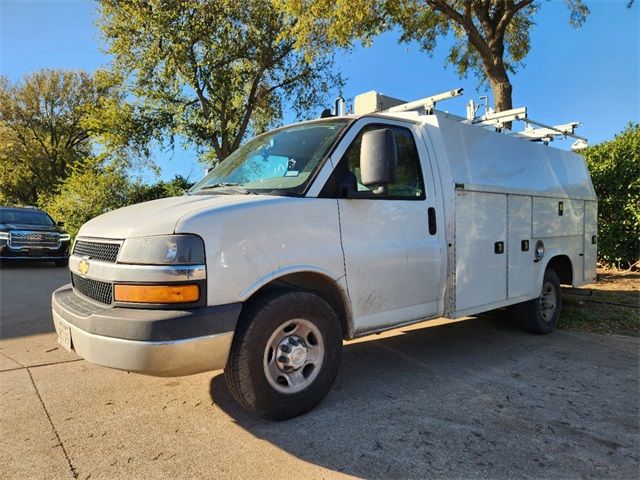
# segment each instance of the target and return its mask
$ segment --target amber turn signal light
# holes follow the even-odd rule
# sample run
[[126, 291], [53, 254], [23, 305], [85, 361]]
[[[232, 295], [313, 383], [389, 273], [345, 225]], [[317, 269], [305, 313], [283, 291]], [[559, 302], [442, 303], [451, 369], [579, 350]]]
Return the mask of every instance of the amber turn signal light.
[[198, 301], [200, 297], [200, 289], [197, 284], [179, 285], [141, 285], [117, 284], [114, 291], [115, 297], [115, 301], [119, 302], [142, 303], [165, 303], [169, 304], [178, 303], [190, 303]]

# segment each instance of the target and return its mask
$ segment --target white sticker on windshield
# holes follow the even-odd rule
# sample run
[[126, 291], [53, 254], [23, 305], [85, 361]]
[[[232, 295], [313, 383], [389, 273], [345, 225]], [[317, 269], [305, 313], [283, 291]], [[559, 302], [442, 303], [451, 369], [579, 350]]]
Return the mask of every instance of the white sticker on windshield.
[[285, 177], [298, 177], [300, 172], [296, 170], [289, 170], [285, 172]]

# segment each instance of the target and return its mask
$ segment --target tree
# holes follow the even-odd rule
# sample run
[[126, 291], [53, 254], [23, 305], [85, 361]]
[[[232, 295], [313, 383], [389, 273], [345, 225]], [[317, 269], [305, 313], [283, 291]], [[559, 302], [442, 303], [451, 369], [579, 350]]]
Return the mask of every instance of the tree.
[[112, 165], [105, 166], [96, 161], [92, 161], [76, 165], [62, 183], [58, 193], [50, 194], [45, 194], [40, 197], [39, 206], [45, 210], [57, 220], [65, 221], [65, 227], [71, 235], [75, 236], [82, 225], [89, 220], [112, 209], [119, 208], [128, 204], [129, 181], [123, 168]]
[[598, 254], [600, 262], [617, 267], [631, 267], [639, 261], [640, 253], [640, 124], [630, 124], [612, 140], [590, 147], [582, 151], [587, 161], [594, 187], [599, 198], [598, 213]]
[[193, 182], [190, 182], [182, 176], [178, 175], [169, 181], [160, 181], [154, 184], [132, 183], [129, 188], [127, 203], [132, 204], [163, 198], [183, 195], [186, 190], [193, 186]]
[[1, 203], [36, 204], [41, 196], [55, 193], [74, 168], [98, 155], [103, 159], [118, 156], [129, 159], [138, 139], [147, 137], [139, 132], [141, 123], [133, 121], [133, 108], [123, 102], [122, 95], [115, 91], [113, 76], [101, 71], [93, 75], [83, 72], [52, 70], [41, 70], [26, 76], [20, 81], [13, 83], [4, 77], [0, 77], [0, 199]]
[[328, 91], [340, 82], [339, 77], [330, 73], [333, 61], [332, 55], [320, 54], [309, 60], [294, 49], [294, 39], [282, 39], [281, 32], [285, 25], [283, 15], [274, 8], [270, 0], [249, 0], [242, 2], [234, 0], [187, 0], [171, 2], [160, 0], [100, 0], [100, 26], [112, 57], [114, 70], [124, 78], [126, 89], [140, 100], [145, 117], [158, 129], [181, 136], [201, 149], [207, 160], [222, 160], [237, 148], [246, 136], [263, 131], [281, 118], [285, 104], [291, 104], [297, 113], [301, 114], [320, 104]]
[[[281, 8], [295, 20], [291, 22], [291, 36], [296, 39], [297, 48], [303, 49], [310, 58], [330, 47], [350, 47], [356, 39], [368, 44], [379, 33], [398, 27], [401, 31], [401, 42], [417, 41], [423, 51], [430, 53], [435, 49], [438, 38], [454, 33], [455, 42], [450, 49], [447, 62], [455, 66], [460, 76], [465, 77], [470, 71], [489, 83], [494, 96], [495, 110], [500, 111], [512, 108], [512, 85], [509, 78], [509, 73], [514, 73], [530, 49], [530, 30], [534, 23], [534, 17], [543, 2], [533, 0], [282, 0], [277, 0]], [[570, 23], [580, 27], [590, 11], [582, 0], [565, 0], [570, 10]]]

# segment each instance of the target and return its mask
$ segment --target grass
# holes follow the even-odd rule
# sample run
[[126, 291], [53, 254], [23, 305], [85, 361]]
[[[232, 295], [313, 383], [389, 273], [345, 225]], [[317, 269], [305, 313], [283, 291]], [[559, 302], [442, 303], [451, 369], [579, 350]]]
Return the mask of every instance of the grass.
[[597, 283], [580, 287], [584, 291], [592, 290], [592, 296], [586, 296], [567, 294], [563, 294], [564, 306], [558, 328], [568, 330], [583, 331], [602, 334], [613, 334], [640, 337], [640, 274], [636, 272], [620, 272], [608, 270], [598, 270], [599, 279]]

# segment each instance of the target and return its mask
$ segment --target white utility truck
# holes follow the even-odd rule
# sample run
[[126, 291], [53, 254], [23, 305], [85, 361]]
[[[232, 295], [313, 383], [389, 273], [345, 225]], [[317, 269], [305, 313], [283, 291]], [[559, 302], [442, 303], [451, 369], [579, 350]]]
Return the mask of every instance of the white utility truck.
[[[243, 407], [265, 418], [284, 419], [308, 412], [327, 394], [339, 369], [342, 341], [438, 317], [459, 318], [514, 304], [521, 327], [536, 333], [550, 333], [558, 323], [562, 305], [560, 284], [578, 286], [596, 280], [596, 196], [582, 156], [545, 145], [557, 135], [574, 136], [575, 123], [553, 127], [528, 120], [524, 109], [478, 115], [472, 101], [466, 118], [435, 110], [435, 103], [460, 95], [460, 89], [408, 103], [372, 92], [355, 97], [355, 114], [343, 114], [344, 103], [337, 102], [335, 115], [325, 110], [324, 118], [283, 127], [250, 140], [212, 170], [184, 196], [157, 200], [112, 211], [87, 222], [80, 230], [69, 261], [72, 283], [53, 292], [52, 311], [59, 342], [89, 361], [107, 367], [160, 376], [180, 376], [222, 368], [231, 394]], [[527, 121], [529, 125], [519, 134], [505, 128], [507, 122]]]

